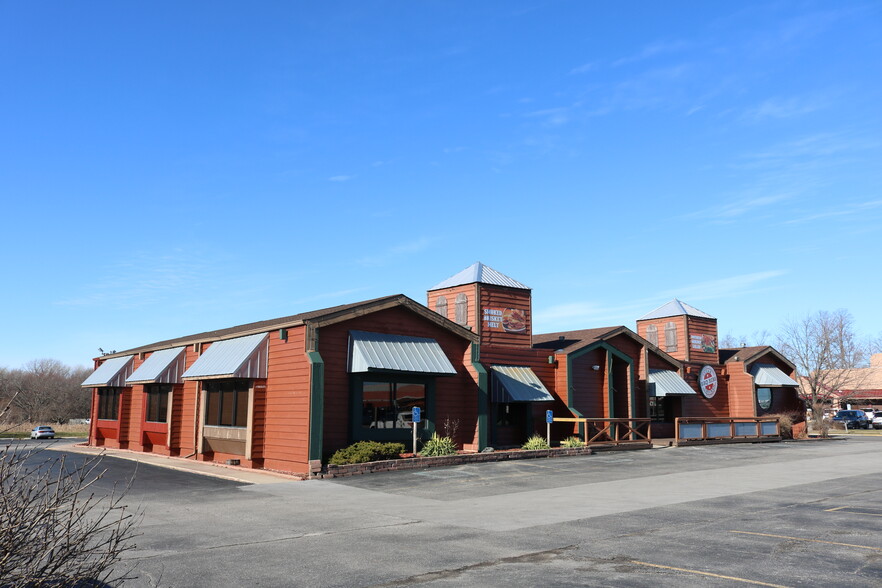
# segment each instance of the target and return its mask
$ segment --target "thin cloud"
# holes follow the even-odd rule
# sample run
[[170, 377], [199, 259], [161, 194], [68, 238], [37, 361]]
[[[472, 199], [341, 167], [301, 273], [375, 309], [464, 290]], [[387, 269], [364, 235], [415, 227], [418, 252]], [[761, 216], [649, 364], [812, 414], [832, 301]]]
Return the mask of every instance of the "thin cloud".
[[612, 62], [612, 66], [616, 67], [649, 59], [659, 55], [672, 53], [682, 51], [690, 47], [691, 44], [682, 40], [676, 40], [667, 42], [658, 42], [645, 46], [642, 50], [635, 54], [630, 56], [618, 59]]
[[866, 220], [865, 216], [867, 212], [882, 209], [882, 200], [872, 200], [866, 202], [839, 204], [834, 208], [788, 220], [783, 224], [797, 224], [806, 223], [819, 220], [828, 220], [836, 218], [858, 218], [861, 220]]
[[742, 118], [750, 122], [761, 122], [768, 119], [783, 119], [803, 116], [827, 107], [828, 100], [815, 97], [802, 97], [780, 98], [769, 98], [756, 106], [747, 110]]
[[766, 271], [744, 274], [686, 285], [659, 292], [658, 299], [677, 298], [694, 301], [735, 297], [757, 292], [761, 290], [759, 285], [784, 275], [788, 272], [782, 270], [770, 270]]
[[330, 181], [333, 182], [345, 182], [349, 181], [354, 178], [354, 176], [348, 175], [336, 175], [338, 176], [333, 176], [327, 179]]
[[794, 193], [778, 193], [774, 194], [754, 197], [746, 199], [742, 197], [732, 198], [730, 202], [684, 215], [683, 218], [700, 218], [706, 220], [729, 220], [770, 207], [791, 199], [794, 197]]
[[571, 69], [569, 73], [572, 75], [582, 74], [597, 69], [598, 65], [598, 62], [589, 62]]
[[414, 254], [419, 253], [427, 249], [432, 243], [432, 239], [423, 237], [415, 240], [398, 244], [389, 248], [382, 252], [372, 255], [362, 257], [357, 260], [358, 264], [364, 266], [380, 266], [399, 261]]
[[741, 296], [767, 290], [769, 283], [788, 272], [781, 270], [768, 270], [680, 286], [662, 291], [650, 297], [644, 297], [613, 305], [584, 301], [580, 301], [539, 308], [534, 311], [534, 316], [537, 332], [549, 331], [563, 328], [572, 329], [577, 324], [583, 328], [591, 328], [624, 324], [629, 325], [648, 311], [669, 300], [676, 298], [689, 301], [700, 301]]

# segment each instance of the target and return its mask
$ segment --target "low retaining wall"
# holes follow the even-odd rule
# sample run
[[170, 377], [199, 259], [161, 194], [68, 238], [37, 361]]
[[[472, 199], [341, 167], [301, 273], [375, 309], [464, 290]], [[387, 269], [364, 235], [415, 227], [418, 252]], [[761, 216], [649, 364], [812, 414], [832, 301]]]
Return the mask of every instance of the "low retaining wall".
[[314, 479], [344, 477], [369, 473], [408, 470], [486, 462], [529, 459], [550, 458], [571, 456], [590, 455], [595, 451], [590, 447], [581, 447], [579, 448], [555, 448], [544, 450], [530, 450], [498, 451], [483, 453], [460, 454], [438, 457], [419, 457], [344, 465], [327, 465], [322, 471], [313, 473], [310, 477]]

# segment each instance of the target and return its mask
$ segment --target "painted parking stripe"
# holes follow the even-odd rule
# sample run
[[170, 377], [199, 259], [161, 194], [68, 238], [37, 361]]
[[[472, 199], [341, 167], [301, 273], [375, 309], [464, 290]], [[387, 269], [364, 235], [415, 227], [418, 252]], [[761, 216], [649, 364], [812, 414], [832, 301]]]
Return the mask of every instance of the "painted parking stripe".
[[631, 563], [644, 566], [694, 574], [739, 582], [756, 585], [777, 588], [788, 588], [785, 586], [774, 584], [743, 578], [730, 576], [690, 569], [654, 564], [635, 560], [631, 560]]
[[859, 507], [844, 506], [840, 506], [835, 508], [825, 509], [825, 512], [842, 512], [852, 514], [856, 514], [869, 516], [882, 517], [882, 512], [868, 512], [864, 509], [860, 509]]
[[787, 536], [772, 534], [753, 532], [730, 530], [733, 533], [751, 535], [768, 537], [807, 542], [811, 542], [850, 547], [878, 551], [882, 551], [882, 548], [869, 546], [836, 542], [815, 539]]

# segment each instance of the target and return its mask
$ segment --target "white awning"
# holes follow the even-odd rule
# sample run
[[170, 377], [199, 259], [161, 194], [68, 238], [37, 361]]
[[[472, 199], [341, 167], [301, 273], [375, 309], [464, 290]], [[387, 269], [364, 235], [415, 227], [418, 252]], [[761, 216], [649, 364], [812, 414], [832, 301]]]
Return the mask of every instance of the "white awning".
[[177, 347], [153, 352], [126, 380], [127, 385], [138, 384], [164, 383], [181, 383], [181, 376], [184, 370], [185, 358], [185, 347]]
[[456, 374], [456, 370], [435, 339], [359, 331], [350, 331], [349, 362], [349, 373], [360, 373], [376, 371], [395, 371], [444, 375]]
[[756, 386], [769, 387], [800, 386], [797, 382], [774, 365], [764, 364], [755, 364], [751, 369], [751, 374], [754, 378], [754, 382]]
[[133, 359], [133, 355], [118, 357], [105, 360], [81, 385], [83, 387], [122, 387], [126, 386], [126, 378], [132, 373]]
[[239, 378], [254, 379], [267, 377], [268, 336], [265, 332], [234, 339], [217, 341], [211, 344], [207, 349], [181, 377], [185, 380], [198, 380], [228, 378]]
[[677, 372], [670, 370], [651, 369], [648, 377], [649, 391], [649, 396], [661, 397], [668, 396], [674, 396], [697, 395], [696, 391], [691, 387], [681, 378]]
[[498, 403], [521, 402], [537, 402], [554, 401], [553, 397], [531, 368], [516, 366], [490, 366], [494, 376], [492, 381], [491, 394], [492, 401]]

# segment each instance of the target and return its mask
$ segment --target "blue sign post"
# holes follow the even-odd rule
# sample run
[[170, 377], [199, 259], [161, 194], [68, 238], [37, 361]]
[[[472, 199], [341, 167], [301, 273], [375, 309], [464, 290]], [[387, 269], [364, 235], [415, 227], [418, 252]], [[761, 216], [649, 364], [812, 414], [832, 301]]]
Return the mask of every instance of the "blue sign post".
[[547, 436], [547, 442], [550, 448], [551, 442], [551, 438], [550, 431], [551, 425], [553, 421], [553, 410], [546, 410]]
[[421, 420], [421, 408], [415, 405], [412, 409], [412, 417], [413, 439], [413, 453], [416, 457], [417, 451], [417, 430], [418, 424]]

